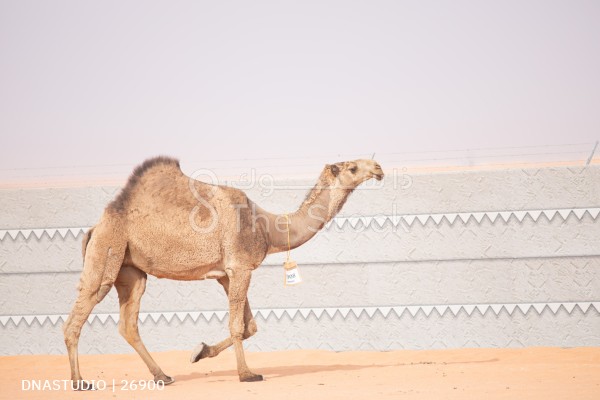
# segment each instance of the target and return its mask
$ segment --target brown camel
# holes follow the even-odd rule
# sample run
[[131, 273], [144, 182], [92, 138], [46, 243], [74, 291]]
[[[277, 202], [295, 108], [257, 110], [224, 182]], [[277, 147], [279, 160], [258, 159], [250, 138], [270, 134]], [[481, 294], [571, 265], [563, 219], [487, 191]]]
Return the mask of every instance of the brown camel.
[[138, 333], [138, 318], [141, 297], [145, 290], [147, 273], [163, 279], [190, 280], [217, 279], [228, 295], [230, 337], [212, 346], [201, 343], [193, 350], [191, 362], [215, 356], [230, 346], [234, 345], [240, 382], [261, 381], [263, 376], [251, 372], [245, 361], [242, 341], [256, 333], [257, 329], [247, 298], [247, 294], [252, 271], [258, 267], [267, 255], [288, 250], [288, 232], [292, 250], [306, 242], [337, 214], [352, 191], [363, 182], [373, 177], [380, 181], [384, 174], [379, 164], [372, 160], [358, 160], [327, 165], [322, 172], [315, 187], [311, 190], [298, 210], [287, 215], [274, 215], [259, 208], [240, 190], [225, 186], [207, 184], [193, 179], [183, 174], [176, 159], [157, 157], [146, 161], [135, 169], [122, 191], [106, 208], [99, 222], [83, 238], [84, 265], [80, 280], [78, 297], [64, 327], [65, 341], [69, 357], [73, 388], [94, 389], [81, 378], [78, 362], [78, 343], [82, 327], [95, 305], [99, 303], [114, 285], [117, 289], [120, 305], [119, 332], [141, 357], [158, 383], [170, 384], [174, 380], [165, 374], [147, 351]]

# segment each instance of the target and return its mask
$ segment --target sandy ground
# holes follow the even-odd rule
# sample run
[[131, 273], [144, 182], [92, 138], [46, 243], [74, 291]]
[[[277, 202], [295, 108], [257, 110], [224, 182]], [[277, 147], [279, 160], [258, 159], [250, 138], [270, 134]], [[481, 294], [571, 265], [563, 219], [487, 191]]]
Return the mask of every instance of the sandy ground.
[[253, 383], [240, 383], [235, 368], [234, 352], [226, 351], [217, 357], [192, 364], [188, 361], [189, 353], [178, 351], [153, 354], [165, 372], [176, 379], [175, 383], [161, 390], [126, 390], [122, 380], [146, 380], [151, 378], [145, 366], [136, 354], [116, 355], [82, 355], [80, 361], [84, 378], [106, 381], [106, 389], [92, 392], [73, 392], [69, 390], [23, 390], [23, 380], [59, 380], [59, 387], [69, 375], [67, 356], [0, 356], [0, 399], [235, 399], [301, 399], [305, 400], [330, 399], [507, 399], [600, 399], [600, 348], [528, 348], [524, 349], [472, 349], [429, 351], [361, 352], [295, 351], [260, 353], [247, 353], [248, 364], [256, 372], [265, 375], [266, 381]]

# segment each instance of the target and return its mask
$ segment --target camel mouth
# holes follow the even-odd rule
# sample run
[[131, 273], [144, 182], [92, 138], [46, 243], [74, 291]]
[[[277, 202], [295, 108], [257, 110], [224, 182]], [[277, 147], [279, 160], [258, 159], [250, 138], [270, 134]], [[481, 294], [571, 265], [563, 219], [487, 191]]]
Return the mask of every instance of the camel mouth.
[[383, 173], [377, 173], [373, 174], [373, 176], [376, 180], [381, 181], [383, 179], [384, 175]]

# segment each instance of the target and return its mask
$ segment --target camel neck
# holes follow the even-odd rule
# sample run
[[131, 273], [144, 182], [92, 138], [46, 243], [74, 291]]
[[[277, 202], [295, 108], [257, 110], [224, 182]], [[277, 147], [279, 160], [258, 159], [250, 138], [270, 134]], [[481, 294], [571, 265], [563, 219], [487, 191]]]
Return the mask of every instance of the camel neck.
[[[334, 188], [324, 185], [321, 179], [310, 192], [297, 211], [287, 214], [287, 221], [285, 214], [278, 215], [272, 214], [267, 218], [268, 223], [267, 230], [270, 245], [269, 248], [269, 253], [283, 252], [288, 250], [288, 227], [289, 229], [289, 247], [293, 249], [298, 247], [305, 243], [317, 234], [324, 226], [328, 222], [337, 214], [352, 190], [338, 188]], [[286, 222], [289, 221], [289, 228]]]

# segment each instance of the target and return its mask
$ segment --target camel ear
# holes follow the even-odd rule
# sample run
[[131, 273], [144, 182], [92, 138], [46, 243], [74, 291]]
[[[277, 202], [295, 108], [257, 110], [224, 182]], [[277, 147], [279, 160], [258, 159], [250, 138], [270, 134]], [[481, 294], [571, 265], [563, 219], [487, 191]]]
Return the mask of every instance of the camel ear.
[[338, 166], [334, 164], [330, 165], [328, 165], [328, 167], [332, 173], [334, 177], [337, 177], [340, 171]]

